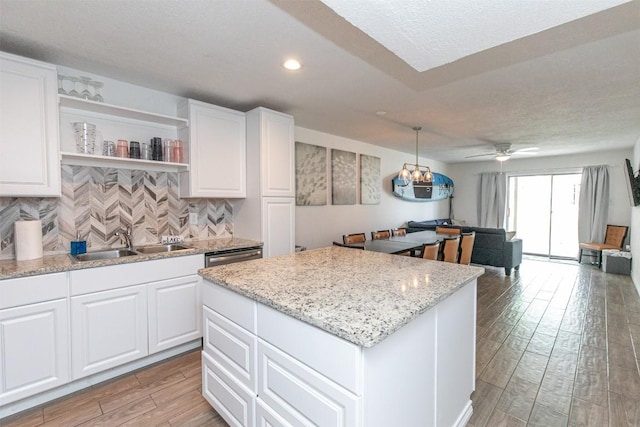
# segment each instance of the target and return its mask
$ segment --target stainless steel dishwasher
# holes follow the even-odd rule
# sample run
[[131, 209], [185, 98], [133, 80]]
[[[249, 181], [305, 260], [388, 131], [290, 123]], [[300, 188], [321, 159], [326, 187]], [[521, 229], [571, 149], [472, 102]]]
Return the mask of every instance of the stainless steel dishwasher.
[[233, 263], [263, 258], [263, 254], [262, 247], [258, 246], [253, 247], [232, 249], [227, 249], [209, 252], [205, 254], [205, 268], [223, 265]]

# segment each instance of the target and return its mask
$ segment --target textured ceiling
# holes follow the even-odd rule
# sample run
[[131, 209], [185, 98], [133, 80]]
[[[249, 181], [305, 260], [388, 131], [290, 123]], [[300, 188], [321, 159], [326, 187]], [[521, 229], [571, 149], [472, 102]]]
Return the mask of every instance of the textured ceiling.
[[[509, 142], [514, 150], [534, 146], [540, 147], [540, 156], [631, 147], [640, 135], [640, 0], [629, 2], [471, 54], [421, 73], [319, 0], [55, 0], [0, 0], [0, 49], [108, 77], [245, 111], [261, 104], [294, 115], [299, 126], [412, 153], [415, 146], [414, 126], [421, 126], [420, 155], [448, 162], [464, 161], [464, 157], [492, 151], [493, 144]], [[290, 55], [302, 60], [303, 68], [295, 73], [283, 71], [280, 63]], [[572, 2], [542, 1], [548, 11], [563, 3], [604, 4], [600, 1]], [[482, 30], [482, 20], [473, 12], [465, 18]], [[446, 42], [452, 48], [467, 49], [453, 38]], [[376, 7], [382, 2], [361, 2], [361, 8]], [[449, 33], [454, 36], [458, 27], [451, 26]], [[512, 6], [520, 2], [504, 1]]]
[[554, 2], [534, 0], [429, 0], [386, 0], [382, 1], [362, 0], [321, 0], [338, 14], [398, 56], [416, 70], [421, 72], [450, 63], [467, 56], [510, 42], [627, 2], [630, 0], [569, 1], [558, 1]]

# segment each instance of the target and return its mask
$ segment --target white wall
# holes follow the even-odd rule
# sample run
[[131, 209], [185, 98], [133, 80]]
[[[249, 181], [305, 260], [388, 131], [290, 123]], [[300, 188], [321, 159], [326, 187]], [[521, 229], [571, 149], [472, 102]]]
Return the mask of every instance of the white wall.
[[[631, 277], [635, 286], [640, 294], [640, 206], [631, 208], [631, 218], [630, 241], [632, 256], [632, 264]], [[633, 150], [632, 165], [634, 169], [634, 172], [638, 172], [638, 168], [640, 168], [640, 139], [639, 137], [634, 146]]]
[[[630, 225], [630, 205], [624, 161], [625, 157], [631, 159], [633, 154], [631, 149], [623, 149], [565, 156], [518, 159], [510, 159], [502, 164], [502, 172], [518, 174], [526, 173], [537, 174], [568, 172], [581, 172], [581, 167], [605, 164], [609, 166], [610, 182], [610, 188], [609, 223], [619, 225]], [[493, 172], [500, 171], [501, 164], [493, 160], [485, 162], [461, 163], [449, 165], [450, 176], [456, 184], [453, 205], [455, 219], [466, 220], [468, 224], [477, 225], [477, 194], [479, 186], [479, 174], [483, 172]]]
[[[295, 141], [332, 148], [380, 157], [381, 161], [382, 192], [380, 205], [363, 205], [359, 204], [335, 206], [331, 205], [330, 154], [327, 161], [329, 194], [327, 204], [323, 206], [296, 206], [296, 244], [305, 246], [310, 249], [332, 245], [332, 241], [342, 241], [342, 234], [365, 232], [370, 240], [370, 231], [400, 227], [410, 220], [423, 220], [449, 217], [449, 200], [429, 202], [410, 202], [394, 197], [392, 193], [391, 179], [398, 173], [404, 162], [415, 162], [415, 156], [365, 143], [336, 136], [300, 127], [295, 127]], [[448, 175], [448, 165], [420, 157], [420, 164], [429, 165], [433, 171]], [[358, 203], [359, 201], [359, 180], [358, 182]], [[354, 180], [359, 176], [355, 173]]]

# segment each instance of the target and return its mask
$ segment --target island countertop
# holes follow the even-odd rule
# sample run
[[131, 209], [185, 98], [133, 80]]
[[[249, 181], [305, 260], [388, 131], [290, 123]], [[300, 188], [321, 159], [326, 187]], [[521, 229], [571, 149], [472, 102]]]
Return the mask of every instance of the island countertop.
[[484, 273], [483, 268], [338, 247], [328, 247], [294, 254], [203, 269], [198, 272], [206, 280], [234, 291], [249, 298], [363, 347], [372, 347], [419, 315], [430, 309], [462, 287]]

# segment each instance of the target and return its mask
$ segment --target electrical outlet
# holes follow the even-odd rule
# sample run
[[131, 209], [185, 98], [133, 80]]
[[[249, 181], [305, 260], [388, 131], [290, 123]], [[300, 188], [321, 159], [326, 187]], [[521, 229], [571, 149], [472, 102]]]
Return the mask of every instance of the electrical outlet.
[[192, 225], [197, 225], [198, 223], [198, 214], [195, 212], [191, 212], [193, 213], [189, 213], [189, 224]]

